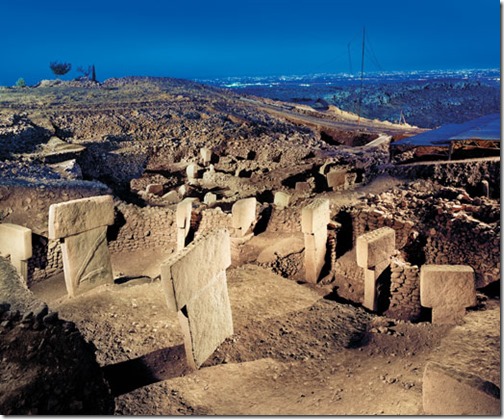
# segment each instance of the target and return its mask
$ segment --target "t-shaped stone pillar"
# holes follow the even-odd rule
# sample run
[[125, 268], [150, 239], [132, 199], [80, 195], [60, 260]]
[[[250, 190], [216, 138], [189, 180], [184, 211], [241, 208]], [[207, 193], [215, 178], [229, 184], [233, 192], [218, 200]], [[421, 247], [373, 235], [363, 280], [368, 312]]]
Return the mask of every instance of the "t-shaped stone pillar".
[[68, 294], [72, 296], [105, 283], [113, 283], [113, 278], [111, 262], [106, 239], [107, 226], [114, 223], [114, 209], [112, 195], [107, 195], [73, 200], [51, 205], [49, 209], [49, 239], [63, 239], [61, 244], [65, 281]]
[[32, 233], [31, 229], [18, 225], [7, 223], [2, 223], [0, 226], [0, 255], [5, 256], [10, 256], [10, 262], [27, 283], [28, 281], [28, 261], [32, 256]]
[[205, 361], [226, 338], [233, 334], [233, 327], [231, 309], [227, 288], [226, 269], [231, 265], [230, 242], [229, 233], [225, 230], [219, 230], [209, 234], [200, 236], [183, 249], [166, 260], [161, 266], [161, 280], [169, 309], [177, 312], [184, 336], [184, 341], [188, 364], [194, 368], [199, 368]]
[[377, 299], [376, 282], [379, 277], [390, 264], [389, 259], [395, 251], [395, 230], [389, 227], [382, 227], [382, 228], [372, 231], [358, 237], [356, 243], [357, 266], [364, 268], [364, 277], [365, 281], [363, 306], [372, 311], [376, 311], [378, 303]]
[[305, 276], [307, 282], [317, 283], [321, 272], [325, 262], [327, 235], [327, 226], [330, 220], [329, 200], [325, 199], [316, 199], [310, 204], [302, 209], [302, 217], [301, 224], [304, 235], [305, 249]]
[[458, 265], [423, 265], [420, 274], [420, 301], [422, 306], [432, 308], [432, 324], [456, 324], [461, 322], [465, 314], [465, 308], [476, 305], [476, 295], [474, 270], [470, 266]]

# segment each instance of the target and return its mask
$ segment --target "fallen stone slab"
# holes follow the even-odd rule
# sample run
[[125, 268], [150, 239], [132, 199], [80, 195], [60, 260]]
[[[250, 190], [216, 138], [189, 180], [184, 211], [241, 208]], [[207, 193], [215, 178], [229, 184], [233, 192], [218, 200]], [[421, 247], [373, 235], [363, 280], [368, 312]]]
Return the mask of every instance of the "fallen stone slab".
[[485, 415], [500, 416], [501, 412], [500, 393], [500, 389], [493, 383], [486, 381], [475, 375], [460, 371], [432, 361], [427, 363], [424, 371], [422, 387], [423, 409], [426, 414], [435, 415]]
[[114, 212], [113, 197], [110, 195], [104, 195], [68, 201], [56, 204], [52, 204], [49, 208], [49, 239], [55, 239], [64, 238], [94, 229], [98, 227], [110, 225], [114, 224]]

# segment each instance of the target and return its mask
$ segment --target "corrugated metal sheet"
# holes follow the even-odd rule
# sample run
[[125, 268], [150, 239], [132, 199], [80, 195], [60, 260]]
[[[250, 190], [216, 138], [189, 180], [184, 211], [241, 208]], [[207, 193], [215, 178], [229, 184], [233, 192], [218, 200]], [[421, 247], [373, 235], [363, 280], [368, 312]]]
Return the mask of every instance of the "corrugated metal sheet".
[[501, 141], [501, 123], [499, 114], [492, 114], [461, 124], [450, 124], [442, 126], [440, 128], [422, 133], [391, 144], [391, 146], [411, 145], [412, 146], [434, 146], [438, 147], [449, 146], [451, 142], [456, 141], [474, 140], [489, 141]]

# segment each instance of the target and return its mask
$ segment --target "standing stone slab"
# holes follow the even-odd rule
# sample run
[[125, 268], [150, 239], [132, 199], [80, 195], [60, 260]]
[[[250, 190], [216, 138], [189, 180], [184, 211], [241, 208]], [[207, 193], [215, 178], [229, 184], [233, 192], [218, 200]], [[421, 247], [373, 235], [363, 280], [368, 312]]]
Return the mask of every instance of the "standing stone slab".
[[346, 182], [346, 178], [347, 174], [346, 170], [333, 170], [326, 174], [326, 177], [328, 186], [334, 190], [338, 190], [344, 188]]
[[91, 230], [98, 227], [114, 224], [114, 212], [113, 199], [111, 195], [104, 195], [73, 200], [51, 205], [49, 209], [49, 239], [56, 239], [63, 238]]
[[455, 324], [461, 322], [465, 314], [465, 308], [476, 305], [476, 295], [474, 270], [470, 266], [458, 265], [425, 265], [421, 267], [420, 278], [420, 301], [422, 306], [432, 308], [432, 323], [437, 324]]
[[281, 191], [277, 191], [274, 195], [274, 205], [278, 208], [284, 208], [289, 206], [291, 195], [287, 193]]
[[460, 371], [435, 362], [428, 362], [425, 368], [422, 383], [422, 387], [423, 409], [425, 414], [432, 415], [476, 415], [483, 416], [487, 415], [500, 416], [501, 412], [500, 393], [500, 389], [494, 384], [475, 375]]
[[31, 229], [19, 225], [7, 223], [2, 223], [0, 226], [0, 255], [5, 256], [11, 255], [10, 256], [11, 263], [26, 281], [28, 281], [28, 261], [32, 256], [32, 233]]
[[356, 243], [357, 265], [363, 268], [371, 268], [390, 258], [393, 254], [395, 250], [395, 230], [389, 227], [384, 227], [371, 231], [358, 237]]
[[305, 278], [308, 282], [315, 283], [317, 282], [325, 263], [327, 236], [327, 226], [330, 220], [329, 201], [324, 199], [317, 199], [302, 209], [302, 217], [301, 224], [304, 235], [305, 251], [304, 255], [305, 273]]
[[370, 269], [368, 268], [364, 268], [364, 297], [363, 306], [367, 308], [372, 311], [377, 311], [378, 307], [377, 281], [380, 276], [390, 264], [388, 260], [387, 260], [380, 263], [374, 267]]
[[235, 202], [232, 207], [232, 225], [235, 230], [236, 235], [239, 237], [244, 237], [252, 226], [256, 219], [256, 207], [257, 201], [255, 197], [244, 199]]
[[106, 240], [107, 226], [102, 226], [83, 233], [67, 237], [61, 245], [65, 280], [67, 290], [70, 296], [74, 296], [81, 293], [103, 284], [113, 283], [113, 276], [110, 256]]
[[205, 235], [200, 236], [182, 250], [165, 261], [161, 266], [161, 279], [168, 306], [170, 310], [179, 312], [179, 318], [184, 335], [185, 348], [189, 365], [197, 369], [233, 331], [231, 308], [227, 291], [226, 275], [225, 270], [231, 265], [230, 242], [229, 233], [224, 229]]

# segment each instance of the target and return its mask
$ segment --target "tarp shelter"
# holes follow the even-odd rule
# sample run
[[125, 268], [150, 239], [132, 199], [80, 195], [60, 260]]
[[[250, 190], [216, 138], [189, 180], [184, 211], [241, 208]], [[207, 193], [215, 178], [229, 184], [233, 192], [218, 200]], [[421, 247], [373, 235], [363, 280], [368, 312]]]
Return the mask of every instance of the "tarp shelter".
[[406, 148], [425, 147], [448, 147], [450, 156], [452, 151], [458, 144], [462, 145], [474, 142], [481, 147], [487, 147], [491, 148], [500, 147], [501, 133], [501, 123], [499, 114], [491, 114], [460, 124], [449, 124], [433, 130], [392, 143], [390, 147], [402, 147]]

